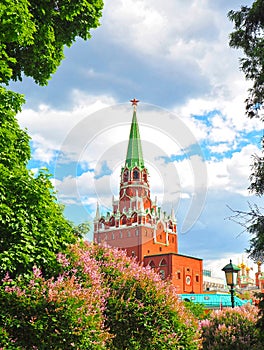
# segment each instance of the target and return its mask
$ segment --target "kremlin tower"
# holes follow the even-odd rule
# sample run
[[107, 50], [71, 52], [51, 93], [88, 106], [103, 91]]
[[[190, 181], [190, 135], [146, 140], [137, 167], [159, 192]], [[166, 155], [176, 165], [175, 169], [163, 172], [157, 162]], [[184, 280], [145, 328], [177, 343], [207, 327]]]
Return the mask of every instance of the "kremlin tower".
[[137, 118], [137, 107], [138, 99], [131, 100], [133, 108], [133, 114], [125, 163], [121, 170], [120, 187], [118, 200], [112, 199], [112, 211], [105, 216], [101, 216], [99, 205], [97, 205], [96, 215], [94, 219], [94, 241], [98, 243], [106, 243], [111, 246], [120, 248], [126, 250], [128, 256], [134, 257], [145, 266], [149, 265], [157, 271], [161, 275], [163, 279], [170, 279], [176, 288], [178, 293], [203, 293], [202, 268], [202, 259], [192, 257], [184, 255], [178, 254], [178, 241], [176, 220], [173, 208], [169, 215], [158, 206], [156, 199], [153, 202], [150, 195], [149, 176], [147, 168], [145, 167]]

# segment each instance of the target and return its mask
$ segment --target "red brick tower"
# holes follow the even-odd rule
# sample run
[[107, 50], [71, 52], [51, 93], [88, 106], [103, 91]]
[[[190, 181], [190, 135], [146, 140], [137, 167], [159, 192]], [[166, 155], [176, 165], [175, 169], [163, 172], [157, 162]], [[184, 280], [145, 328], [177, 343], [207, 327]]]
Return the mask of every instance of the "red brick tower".
[[128, 256], [134, 256], [141, 262], [154, 268], [161, 274], [163, 278], [170, 278], [177, 288], [179, 293], [202, 293], [202, 260], [178, 254], [178, 242], [176, 226], [176, 221], [173, 209], [169, 215], [162, 211], [157, 205], [156, 200], [153, 202], [150, 197], [150, 190], [148, 178], [148, 171], [144, 164], [141, 142], [137, 118], [137, 107], [138, 99], [131, 100], [133, 107], [133, 115], [125, 164], [121, 170], [121, 175], [119, 197], [118, 201], [113, 199], [113, 207], [112, 214], [108, 213], [106, 217], [100, 215], [99, 205], [94, 220], [94, 241], [100, 243], [105, 242], [111, 246], [118, 247], [126, 250]]

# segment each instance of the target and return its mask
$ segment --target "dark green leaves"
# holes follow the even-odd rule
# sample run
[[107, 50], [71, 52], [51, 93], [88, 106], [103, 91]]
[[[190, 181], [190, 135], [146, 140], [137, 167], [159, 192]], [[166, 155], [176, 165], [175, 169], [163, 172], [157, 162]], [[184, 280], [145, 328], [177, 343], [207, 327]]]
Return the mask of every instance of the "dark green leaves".
[[240, 67], [244, 73], [246, 78], [253, 82], [253, 87], [249, 91], [249, 96], [246, 100], [246, 113], [250, 118], [258, 115], [258, 109], [263, 104], [264, 88], [264, 2], [261, 0], [256, 0], [252, 5], [252, 7], [242, 6], [240, 11], [230, 11], [228, 14], [229, 19], [234, 23], [234, 31], [230, 35], [230, 46], [237, 49], [242, 49], [245, 55], [246, 56], [240, 59]]
[[46, 85], [51, 76], [56, 70], [63, 58], [63, 45], [71, 46], [77, 36], [85, 40], [91, 37], [90, 30], [99, 26], [99, 20], [103, 6], [103, 0], [73, 0], [69, 1], [59, 0], [53, 0], [49, 1], [43, 0], [33, 0], [29, 1], [25, 0], [16, 1], [10, 0], [3, 0], [0, 5], [0, 21], [1, 25], [0, 32], [0, 83], [8, 84], [9, 80], [22, 80], [22, 75], [31, 76], [39, 85]]
[[51, 275], [56, 272], [57, 267], [56, 254], [64, 250], [68, 244], [75, 241], [72, 227], [63, 216], [62, 210], [56, 199], [52, 184], [49, 179], [50, 176], [45, 169], [39, 171], [38, 175], [32, 174], [26, 167], [30, 154], [29, 137], [25, 131], [21, 130], [15, 118], [16, 111], [20, 110], [23, 99], [20, 95], [0, 87], [0, 203], [0, 279], [8, 270], [12, 276], [31, 271], [33, 266], [43, 266], [45, 275]]

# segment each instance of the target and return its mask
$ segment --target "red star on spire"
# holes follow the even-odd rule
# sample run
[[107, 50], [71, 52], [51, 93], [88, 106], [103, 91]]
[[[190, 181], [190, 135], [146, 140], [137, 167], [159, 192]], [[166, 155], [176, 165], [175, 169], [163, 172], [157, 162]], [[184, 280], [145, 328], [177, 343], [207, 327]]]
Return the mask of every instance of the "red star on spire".
[[137, 103], [140, 101], [134, 98], [135, 99], [129, 101], [132, 103], [132, 106], [137, 106]]

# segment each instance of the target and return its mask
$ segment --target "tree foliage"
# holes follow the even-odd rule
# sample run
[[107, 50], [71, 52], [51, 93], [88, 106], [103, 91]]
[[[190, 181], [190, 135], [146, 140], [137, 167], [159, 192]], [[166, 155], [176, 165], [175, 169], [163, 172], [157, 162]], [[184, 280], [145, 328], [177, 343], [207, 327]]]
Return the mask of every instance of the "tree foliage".
[[[260, 117], [263, 121], [264, 87], [264, 4], [263, 0], [255, 0], [251, 7], [246, 6], [242, 6], [239, 11], [230, 11], [228, 15], [230, 19], [234, 24], [234, 30], [230, 35], [230, 41], [229, 43], [231, 47], [243, 50], [245, 56], [240, 59], [240, 66], [245, 75], [246, 79], [253, 81], [253, 86], [249, 91], [249, 95], [245, 102], [246, 102], [246, 113], [249, 118]], [[264, 195], [264, 159], [263, 155], [253, 155], [252, 173], [250, 179], [251, 183], [249, 189], [259, 195]], [[264, 140], [263, 136], [261, 145], [263, 153]]]
[[81, 223], [77, 225], [76, 225], [73, 223], [71, 223], [72, 229], [73, 227], [74, 235], [78, 238], [85, 238], [85, 237], [90, 231], [90, 226], [91, 228], [90, 222], [86, 221]]
[[[240, 61], [240, 66], [245, 75], [246, 79], [250, 80], [254, 83], [249, 91], [249, 95], [246, 101], [246, 113], [249, 118], [258, 117], [264, 120], [263, 108], [264, 104], [264, 0], [255, 0], [250, 7], [246, 6], [242, 6], [240, 11], [230, 11], [228, 15], [230, 19], [234, 24], [234, 31], [230, 36], [230, 46], [238, 49], [242, 49], [245, 55]], [[264, 262], [264, 219], [263, 208], [260, 208], [255, 205], [249, 205], [249, 212], [236, 211], [235, 219], [239, 218], [239, 223], [242, 224], [251, 235], [250, 246], [246, 251], [253, 260]], [[264, 137], [262, 137], [261, 143], [262, 155], [253, 155], [252, 173], [250, 177], [251, 183], [249, 187], [250, 191], [259, 196], [263, 196], [264, 192], [264, 159], [263, 155], [264, 147]], [[264, 318], [263, 307], [263, 301], [259, 304], [260, 312], [260, 319], [256, 326], [263, 331]]]
[[50, 276], [56, 273], [57, 266], [56, 257], [57, 253], [65, 250], [67, 245], [76, 241], [75, 232], [63, 215], [61, 206], [57, 203], [55, 193], [47, 171], [42, 169], [36, 176], [27, 169], [27, 164], [30, 158], [29, 136], [25, 131], [20, 129], [15, 116], [19, 112], [24, 101], [22, 96], [6, 89], [2, 84], [7, 84], [12, 80], [22, 80], [23, 75], [30, 76], [40, 85], [45, 85], [60, 63], [63, 57], [63, 50], [64, 44], [70, 46], [77, 37], [87, 39], [91, 37], [90, 30], [98, 26], [103, 4], [102, 0], [2, 0], [0, 6], [0, 85], [0, 136], [1, 140], [0, 147], [0, 278], [7, 270], [13, 276], [30, 271], [34, 265], [41, 266], [45, 275]]
[[253, 205], [249, 203], [249, 211], [232, 210], [234, 214], [229, 218], [233, 221], [237, 223], [243, 227], [245, 231], [249, 232], [251, 235], [250, 243], [249, 247], [246, 251], [251, 259], [256, 262], [264, 262], [264, 217], [260, 209], [257, 205]]
[[32, 77], [39, 85], [45, 85], [50, 77], [56, 70], [63, 58], [63, 49], [64, 45], [71, 46], [77, 36], [85, 40], [91, 37], [90, 30], [99, 26], [99, 19], [102, 13], [103, 0], [52, 0], [48, 1], [44, 0], [21, 0], [17, 1], [9, 0], [2, 0], [0, 6], [0, 83], [8, 84], [9, 80], [22, 80], [22, 74]]
[[12, 92], [0, 87], [0, 135], [1, 139], [0, 150], [0, 230], [0, 278], [8, 271], [12, 276], [32, 270], [34, 265], [43, 266], [43, 272], [50, 275], [54, 272], [56, 264], [56, 254], [60, 251], [64, 251], [67, 245], [75, 241], [72, 227], [63, 216], [61, 205], [57, 203], [52, 184], [49, 179], [49, 174], [43, 169], [36, 176], [27, 169], [26, 165], [30, 157], [29, 137], [25, 131], [21, 130], [15, 118], [16, 113], [20, 110], [23, 101], [21, 95]]
[[243, 51], [246, 56], [240, 59], [240, 66], [245, 75], [245, 77], [253, 82], [253, 86], [249, 91], [249, 96], [246, 100], [246, 108], [247, 114], [250, 118], [258, 115], [258, 111], [263, 104], [264, 88], [264, 29], [264, 4], [263, 0], [255, 0], [251, 7], [246, 6], [242, 6], [239, 11], [230, 11], [228, 14], [229, 18], [234, 24], [234, 30], [231, 34], [229, 43], [231, 47], [244, 50]]
[[[246, 112], [248, 117], [260, 117], [263, 121], [264, 85], [264, 0], [255, 0], [251, 7], [246, 6], [242, 6], [239, 11], [230, 11], [228, 15], [230, 19], [234, 24], [234, 30], [230, 36], [230, 46], [238, 49], [242, 49], [245, 55], [240, 61], [240, 66], [245, 75], [245, 77], [253, 82], [253, 86], [249, 91], [249, 96], [246, 100]], [[256, 206], [250, 206], [248, 212], [237, 211], [235, 216], [242, 220], [242, 224], [252, 235], [250, 242], [250, 246], [247, 251], [255, 261], [259, 260], [263, 261], [264, 241], [264, 216], [262, 210]], [[261, 141], [262, 155], [253, 155], [252, 174], [251, 172], [249, 190], [259, 196], [264, 195], [264, 159], [263, 155], [264, 147], [264, 137]]]

